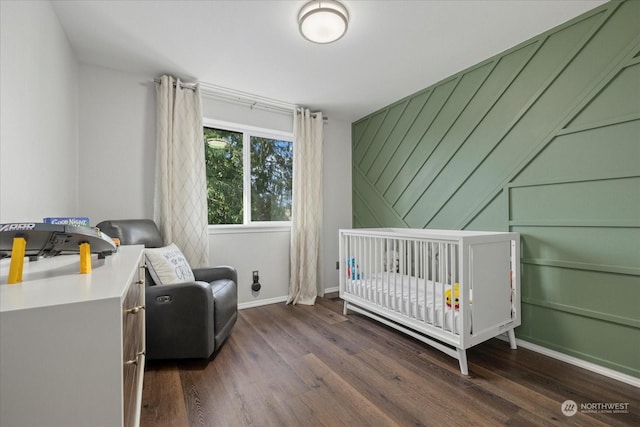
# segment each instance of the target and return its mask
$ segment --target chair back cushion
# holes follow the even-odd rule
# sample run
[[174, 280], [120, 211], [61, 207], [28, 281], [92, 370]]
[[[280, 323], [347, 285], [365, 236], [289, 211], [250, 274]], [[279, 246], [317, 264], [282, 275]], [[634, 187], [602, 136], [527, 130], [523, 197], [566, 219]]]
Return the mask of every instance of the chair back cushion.
[[97, 226], [103, 233], [113, 238], [119, 238], [121, 245], [129, 245], [142, 244], [149, 248], [157, 248], [163, 246], [163, 241], [159, 229], [153, 220], [147, 219], [124, 219], [122, 220], [108, 220], [100, 222]]

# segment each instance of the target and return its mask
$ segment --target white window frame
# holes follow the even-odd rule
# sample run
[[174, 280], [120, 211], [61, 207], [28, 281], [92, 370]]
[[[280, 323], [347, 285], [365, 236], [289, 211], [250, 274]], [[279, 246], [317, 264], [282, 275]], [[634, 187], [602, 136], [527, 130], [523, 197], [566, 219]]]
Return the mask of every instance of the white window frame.
[[282, 229], [290, 229], [292, 221], [252, 221], [251, 218], [251, 150], [250, 136], [280, 140], [284, 140], [293, 142], [293, 132], [288, 132], [275, 130], [206, 118], [203, 118], [203, 127], [212, 128], [241, 133], [243, 134], [243, 224], [209, 224], [209, 230], [223, 229], [251, 229], [255, 231], [268, 231]]

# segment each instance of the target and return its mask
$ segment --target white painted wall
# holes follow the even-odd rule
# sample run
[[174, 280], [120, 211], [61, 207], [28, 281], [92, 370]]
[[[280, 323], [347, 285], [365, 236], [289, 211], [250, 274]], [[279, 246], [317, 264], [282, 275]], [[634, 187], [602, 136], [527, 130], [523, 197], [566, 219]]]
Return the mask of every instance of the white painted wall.
[[338, 272], [335, 267], [335, 262], [339, 261], [338, 230], [342, 228], [351, 228], [352, 220], [351, 132], [351, 123], [330, 118], [324, 129], [324, 140], [323, 153], [324, 159], [323, 170], [323, 262], [324, 266], [323, 273], [325, 288], [337, 288], [339, 284]]
[[[155, 88], [151, 76], [130, 74], [92, 65], [78, 64], [49, 2], [1, 2], [0, 121], [0, 222], [39, 221], [46, 216], [89, 216], [94, 224], [103, 219], [152, 217], [153, 209], [155, 142]], [[240, 302], [246, 305], [286, 297], [288, 290], [290, 233], [288, 229], [235, 233], [220, 229], [211, 234], [211, 263], [235, 265], [239, 272]], [[351, 174], [350, 123], [332, 119], [325, 125], [324, 222], [323, 247], [325, 287], [337, 287], [337, 229], [351, 225]], [[216, 101], [204, 96], [203, 103], [205, 117], [286, 131], [292, 130], [292, 116]], [[263, 289], [257, 294], [250, 291], [252, 270], [259, 270]]]
[[[91, 65], [80, 64], [80, 182], [79, 186], [81, 210], [96, 223], [103, 219], [153, 217], [153, 207], [155, 142], [155, 88], [151, 76], [129, 74]], [[237, 268], [239, 276], [239, 302], [245, 306], [287, 297], [289, 280], [289, 252], [290, 234], [289, 229], [241, 231], [226, 229], [218, 229], [210, 233], [210, 259], [212, 264], [228, 264]], [[324, 220], [323, 247], [325, 288], [337, 287], [338, 279], [334, 264], [338, 260], [337, 229], [351, 225], [351, 123], [331, 119], [325, 124], [324, 159]], [[203, 116], [212, 119], [286, 131], [292, 131], [292, 116], [260, 110], [214, 100], [204, 95], [203, 100]], [[254, 269], [260, 271], [261, 290], [258, 294], [250, 292], [251, 274]]]
[[[290, 250], [290, 229], [259, 229], [253, 231], [232, 227], [210, 230], [210, 263], [232, 265], [238, 270], [239, 292], [239, 302], [245, 306], [251, 306], [263, 301], [277, 301], [286, 298], [288, 291]], [[351, 128], [349, 123], [331, 119], [325, 126], [324, 144], [323, 148], [324, 164], [323, 183], [324, 187], [323, 230], [322, 236], [324, 289], [338, 288], [339, 280], [335, 262], [339, 260], [338, 251], [338, 229], [351, 227]], [[253, 270], [258, 270], [260, 275], [261, 291], [257, 293], [251, 292], [252, 274]]]
[[[288, 293], [290, 252], [290, 230], [266, 231], [261, 229], [255, 232], [244, 230], [240, 232], [236, 229], [222, 228], [210, 232], [210, 259], [213, 264], [229, 264], [237, 267], [239, 279], [239, 300], [242, 305], [252, 305], [260, 301], [286, 298]], [[324, 288], [336, 288], [338, 284], [338, 273], [334, 266], [338, 258], [338, 229], [351, 227], [351, 123], [330, 119], [324, 126], [324, 144], [323, 148], [324, 166], [323, 180], [324, 190], [322, 252]], [[204, 96], [203, 101], [203, 114], [206, 118], [292, 132], [292, 116], [260, 110], [213, 100]], [[262, 289], [258, 294], [250, 291], [253, 270], [259, 270]]]
[[[212, 265], [230, 265], [236, 268], [238, 275], [238, 296], [241, 307], [257, 305], [271, 301], [282, 301], [288, 295], [290, 248], [290, 227], [260, 228], [240, 226], [232, 227], [214, 227], [210, 229], [210, 261]], [[245, 106], [218, 100], [204, 94], [202, 98], [203, 116], [208, 119], [287, 132], [293, 132], [293, 115], [257, 109], [252, 109]], [[258, 270], [262, 287], [259, 292], [251, 292], [252, 272]]]
[[156, 133], [155, 86], [150, 76], [130, 74], [85, 64], [80, 64], [80, 93], [79, 134], [80, 138], [79, 179], [80, 210], [95, 224], [105, 219], [152, 218], [155, 168], [155, 137]]
[[[283, 300], [287, 298], [289, 281], [289, 264], [290, 232], [289, 228], [258, 228], [248, 232], [246, 228], [228, 227], [230, 228], [219, 228], [210, 232], [210, 259], [211, 265], [230, 265], [236, 268], [238, 275], [238, 296], [240, 305], [245, 307]], [[253, 292], [251, 288], [253, 271], [259, 271], [259, 281], [262, 286], [260, 292]]]
[[12, 2], [0, 1], [0, 222], [39, 221], [48, 216], [76, 216], [85, 214], [78, 207], [78, 136], [77, 132], [78, 116], [78, 64], [49, 1]]
[[221, 121], [235, 123], [273, 130], [277, 130], [285, 132], [292, 132], [293, 128], [293, 115], [280, 112], [275, 112], [257, 108], [253, 109], [241, 104], [227, 102], [215, 99], [208, 95], [203, 90], [202, 101], [202, 108], [204, 117]]

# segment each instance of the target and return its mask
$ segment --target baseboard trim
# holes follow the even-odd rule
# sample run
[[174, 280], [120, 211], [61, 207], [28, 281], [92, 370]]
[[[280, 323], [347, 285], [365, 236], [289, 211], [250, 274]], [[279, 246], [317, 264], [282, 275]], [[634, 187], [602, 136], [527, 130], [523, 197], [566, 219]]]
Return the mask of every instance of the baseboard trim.
[[[583, 360], [533, 343], [519, 339], [516, 339], [517, 345], [524, 348], [567, 363], [587, 370], [610, 378], [636, 387], [640, 388], [640, 378], [635, 377], [630, 375]], [[505, 335], [501, 335], [497, 338], [507, 341], [509, 341]]]
[[[289, 296], [282, 296], [280, 297], [276, 297], [268, 299], [265, 299], [238, 304], [238, 308], [239, 310], [256, 307], [273, 304], [277, 303], [286, 302]], [[329, 288], [325, 288], [324, 293], [330, 293], [339, 291], [339, 286]]]
[[238, 308], [239, 310], [256, 307], [273, 304], [277, 303], [286, 302], [289, 296], [282, 296], [268, 299], [265, 299], [238, 304]]

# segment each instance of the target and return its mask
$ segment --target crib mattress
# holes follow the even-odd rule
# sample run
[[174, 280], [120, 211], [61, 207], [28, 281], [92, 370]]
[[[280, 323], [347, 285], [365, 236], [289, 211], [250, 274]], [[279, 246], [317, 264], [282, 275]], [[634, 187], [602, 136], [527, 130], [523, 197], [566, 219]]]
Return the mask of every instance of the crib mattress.
[[[451, 325], [454, 325], [453, 333], [460, 334], [460, 320], [459, 309], [453, 309], [445, 304], [444, 293], [451, 288], [451, 285], [406, 275], [394, 273], [378, 273], [378, 274], [366, 276], [357, 280], [350, 279], [346, 281], [346, 292], [363, 299], [375, 305], [404, 315], [450, 332], [452, 331]], [[466, 315], [471, 319], [470, 311]]]

